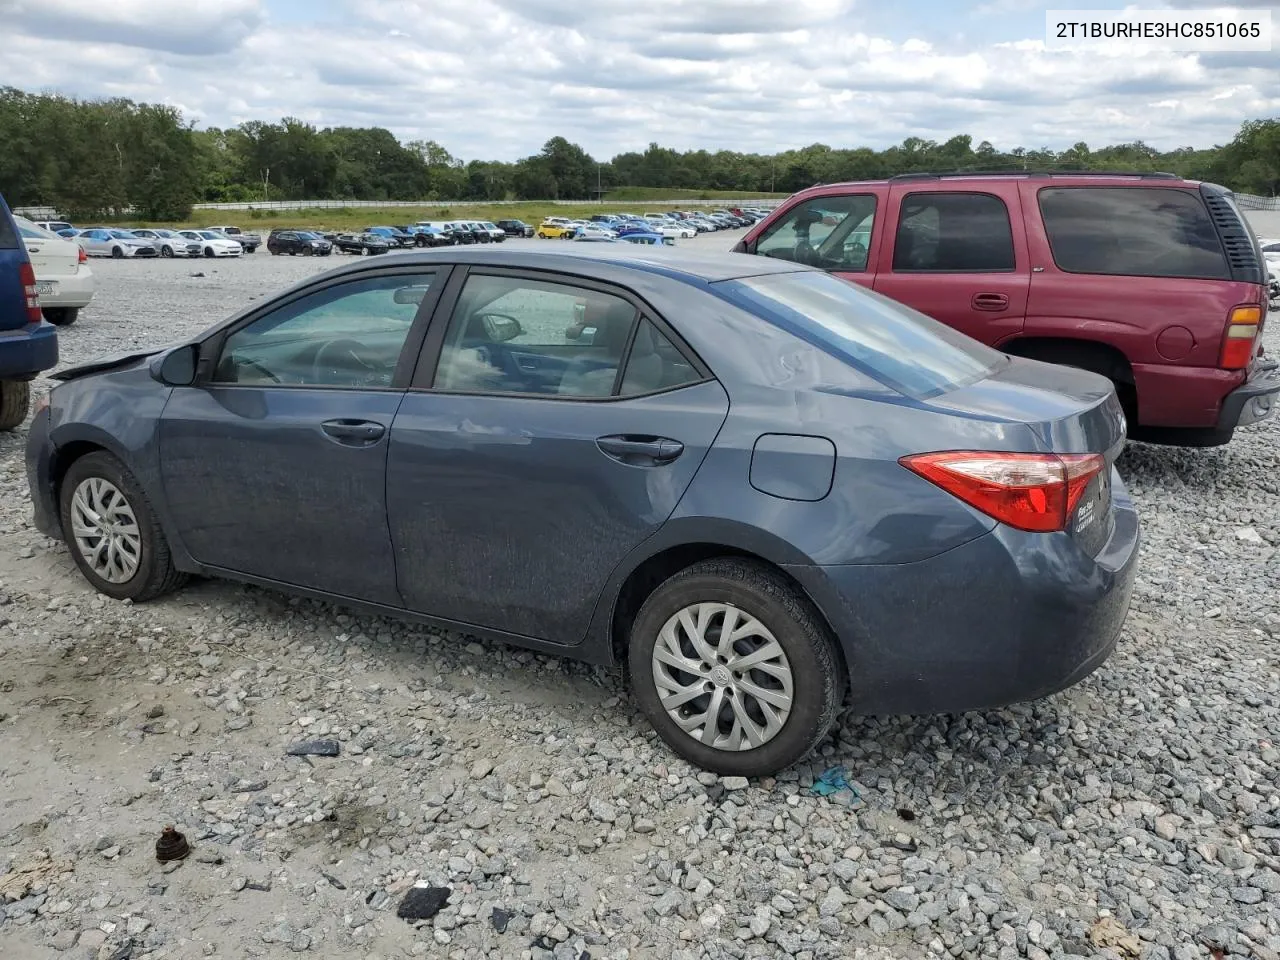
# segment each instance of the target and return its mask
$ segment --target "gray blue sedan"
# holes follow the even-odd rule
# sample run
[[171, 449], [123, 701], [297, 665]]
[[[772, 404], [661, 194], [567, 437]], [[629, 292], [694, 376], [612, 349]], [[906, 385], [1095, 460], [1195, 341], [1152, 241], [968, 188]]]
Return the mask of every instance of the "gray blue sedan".
[[256, 303], [186, 342], [65, 369], [29, 429], [28, 470], [37, 527], [65, 541], [83, 576], [101, 593], [142, 603], [179, 587], [188, 574], [233, 578], [597, 663], [625, 663], [638, 705], [674, 752], [722, 775], [764, 775], [798, 761], [827, 737], [844, 702], [858, 713], [946, 713], [1041, 697], [1080, 681], [1112, 652], [1128, 609], [1140, 537], [1134, 506], [1112, 465], [1124, 445], [1125, 421], [1110, 382], [1086, 372], [1007, 357], [874, 293], [799, 264], [747, 256], [614, 244], [570, 244], [553, 250], [446, 248], [354, 262]]

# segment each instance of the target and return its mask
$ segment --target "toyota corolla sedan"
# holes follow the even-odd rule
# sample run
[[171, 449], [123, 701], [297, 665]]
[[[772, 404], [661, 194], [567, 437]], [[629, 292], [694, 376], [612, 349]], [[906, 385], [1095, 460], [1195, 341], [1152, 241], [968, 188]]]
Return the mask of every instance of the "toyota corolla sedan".
[[64, 541], [87, 582], [107, 596], [143, 602], [178, 588], [189, 573], [236, 579], [596, 663], [626, 663], [635, 698], [665, 743], [689, 761], [720, 774], [761, 775], [794, 763], [826, 738], [845, 699], [860, 713], [954, 712], [1041, 697], [1080, 681], [1112, 653], [1129, 605], [1140, 538], [1134, 506], [1113, 466], [1126, 432], [1112, 384], [1092, 373], [1008, 357], [903, 306], [815, 269], [780, 260], [616, 244], [570, 244], [554, 252], [453, 247], [363, 260], [306, 280], [178, 343], [65, 369], [31, 423], [26, 460], [37, 528]]

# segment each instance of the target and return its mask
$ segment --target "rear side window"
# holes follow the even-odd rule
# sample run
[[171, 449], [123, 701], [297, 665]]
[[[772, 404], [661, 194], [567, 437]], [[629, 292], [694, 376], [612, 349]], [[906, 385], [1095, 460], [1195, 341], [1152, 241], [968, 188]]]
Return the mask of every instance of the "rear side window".
[[1203, 279], [1230, 279], [1231, 273], [1218, 235], [1200, 196], [1180, 189], [1140, 187], [1067, 187], [1041, 189], [1038, 200], [1056, 266], [1065, 272], [1094, 274]]
[[1009, 272], [1015, 269], [1014, 245], [1008, 210], [1003, 200], [991, 194], [920, 192], [906, 195], [902, 200], [895, 240], [892, 266], [893, 272], [961, 272], [970, 273]]
[[727, 300], [814, 345], [902, 395], [923, 400], [984, 378], [1007, 362], [1004, 355], [912, 309], [845, 280], [817, 271], [765, 275], [715, 283], [712, 287]]

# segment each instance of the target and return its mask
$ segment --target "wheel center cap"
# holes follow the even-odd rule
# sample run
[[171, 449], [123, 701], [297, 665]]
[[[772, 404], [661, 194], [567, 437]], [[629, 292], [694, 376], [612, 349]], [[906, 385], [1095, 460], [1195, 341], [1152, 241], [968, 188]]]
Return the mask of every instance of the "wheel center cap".
[[731, 682], [731, 674], [727, 667], [720, 665], [711, 670], [711, 678], [715, 684], [722, 686], [728, 686]]

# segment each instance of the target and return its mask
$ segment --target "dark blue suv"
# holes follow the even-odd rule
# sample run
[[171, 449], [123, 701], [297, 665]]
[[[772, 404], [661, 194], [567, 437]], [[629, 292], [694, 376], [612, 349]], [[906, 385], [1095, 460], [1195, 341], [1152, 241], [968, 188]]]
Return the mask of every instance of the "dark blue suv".
[[43, 319], [39, 301], [37, 283], [31, 263], [4, 198], [0, 195], [0, 430], [13, 430], [25, 420], [29, 405], [29, 381], [42, 371], [54, 367], [58, 360], [57, 329]]

